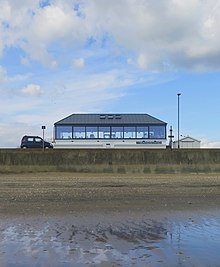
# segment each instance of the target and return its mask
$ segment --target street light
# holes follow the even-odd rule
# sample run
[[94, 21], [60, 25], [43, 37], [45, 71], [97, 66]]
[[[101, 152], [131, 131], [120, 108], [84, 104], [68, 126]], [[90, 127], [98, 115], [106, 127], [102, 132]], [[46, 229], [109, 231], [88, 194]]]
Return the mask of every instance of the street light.
[[44, 149], [44, 131], [46, 128], [46, 126], [42, 126], [43, 134], [43, 151]]
[[180, 142], [179, 133], [179, 125], [180, 127], [179, 123], [180, 125], [179, 121], [180, 117], [179, 119], [180, 116], [179, 115], [180, 111], [179, 113], [179, 100], [181, 93], [179, 93], [177, 94], [178, 98], [178, 150], [180, 147], [179, 140]]

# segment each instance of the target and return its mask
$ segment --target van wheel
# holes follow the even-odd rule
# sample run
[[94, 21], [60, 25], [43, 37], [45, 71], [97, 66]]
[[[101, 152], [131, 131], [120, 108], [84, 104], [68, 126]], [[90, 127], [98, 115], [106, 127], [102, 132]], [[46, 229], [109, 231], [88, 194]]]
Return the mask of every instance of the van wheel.
[[23, 146], [22, 149], [27, 149], [27, 146]]

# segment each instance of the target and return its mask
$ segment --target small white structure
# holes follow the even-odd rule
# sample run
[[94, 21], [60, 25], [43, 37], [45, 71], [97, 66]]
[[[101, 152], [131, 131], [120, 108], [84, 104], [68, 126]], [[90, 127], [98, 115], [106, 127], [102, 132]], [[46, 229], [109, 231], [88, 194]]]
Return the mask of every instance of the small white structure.
[[[187, 136], [179, 140], [179, 148], [186, 149], [196, 149], [200, 148], [200, 142], [202, 142], [198, 140], [189, 136]], [[173, 148], [178, 148], [178, 141], [174, 141], [173, 144]]]

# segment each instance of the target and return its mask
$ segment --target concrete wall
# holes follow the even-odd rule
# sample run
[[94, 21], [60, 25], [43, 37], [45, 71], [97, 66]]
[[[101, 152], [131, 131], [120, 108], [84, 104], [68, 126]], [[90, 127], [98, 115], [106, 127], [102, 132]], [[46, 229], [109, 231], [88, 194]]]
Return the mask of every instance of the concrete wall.
[[57, 150], [45, 150], [45, 153], [41, 150], [36, 150], [6, 149], [0, 149], [0, 173], [12, 173], [35, 172], [63, 171], [70, 172], [90, 172], [95, 173], [99, 172], [108, 173], [170, 173], [211, 172], [220, 172], [220, 149], [201, 149], [171, 150], [167, 149], [159, 150], [115, 150], [117, 149], [89, 150], [84, 149], [78, 150], [63, 149]]

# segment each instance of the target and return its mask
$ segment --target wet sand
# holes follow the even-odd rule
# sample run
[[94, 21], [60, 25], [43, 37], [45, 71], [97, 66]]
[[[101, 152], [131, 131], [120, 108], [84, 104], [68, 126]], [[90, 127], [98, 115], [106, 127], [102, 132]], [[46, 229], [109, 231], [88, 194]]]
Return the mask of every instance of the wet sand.
[[162, 175], [150, 174], [141, 175], [133, 174], [87, 174], [65, 173], [29, 173], [27, 174], [0, 174], [0, 212], [1, 216], [16, 215], [51, 215], [61, 213], [77, 213], [84, 212], [86, 213], [98, 211], [102, 214], [120, 211], [150, 212], [155, 211], [161, 212], [166, 211], [213, 209], [220, 207], [220, 174], [166, 174]]

